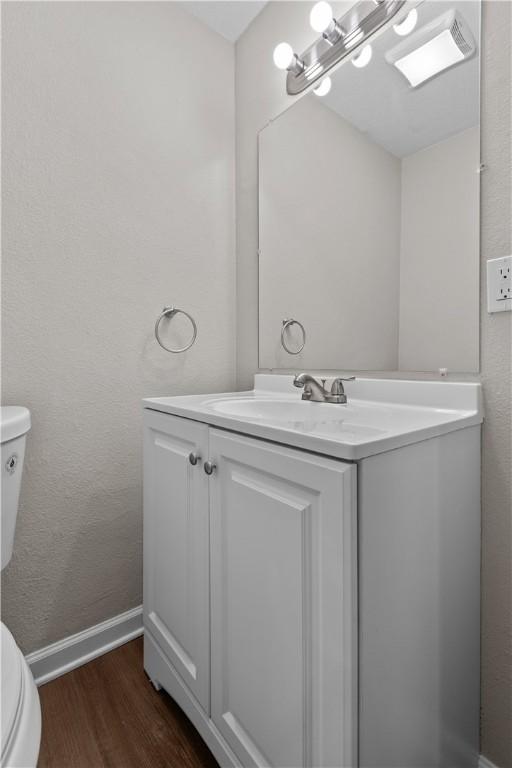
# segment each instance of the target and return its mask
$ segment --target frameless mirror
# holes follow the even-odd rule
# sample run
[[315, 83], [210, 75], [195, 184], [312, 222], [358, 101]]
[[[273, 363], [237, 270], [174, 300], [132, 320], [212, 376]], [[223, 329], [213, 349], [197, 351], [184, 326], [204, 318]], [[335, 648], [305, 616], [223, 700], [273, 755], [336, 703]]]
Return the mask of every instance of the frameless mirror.
[[[261, 368], [282, 368], [427, 371], [477, 371], [479, 366], [479, 197], [480, 179], [479, 96], [480, 2], [425, 0], [417, 6], [415, 29], [401, 35], [391, 26], [372, 38], [369, 62], [345, 60], [331, 76], [331, 90], [321, 97], [310, 91], [259, 133], [259, 351]], [[435, 30], [444, 39], [446, 32], [461, 53], [439, 50], [440, 42], [431, 43]]]

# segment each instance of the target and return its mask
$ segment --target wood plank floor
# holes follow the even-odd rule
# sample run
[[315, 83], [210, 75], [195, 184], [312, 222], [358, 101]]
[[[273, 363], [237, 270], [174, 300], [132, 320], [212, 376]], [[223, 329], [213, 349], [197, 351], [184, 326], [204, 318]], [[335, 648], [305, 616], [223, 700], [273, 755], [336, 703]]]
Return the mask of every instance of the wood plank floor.
[[143, 670], [143, 642], [139, 638], [39, 688], [43, 716], [41, 752], [37, 768], [218, 768], [218, 764], [195, 729], [180, 709], [166, 693], [155, 691]]

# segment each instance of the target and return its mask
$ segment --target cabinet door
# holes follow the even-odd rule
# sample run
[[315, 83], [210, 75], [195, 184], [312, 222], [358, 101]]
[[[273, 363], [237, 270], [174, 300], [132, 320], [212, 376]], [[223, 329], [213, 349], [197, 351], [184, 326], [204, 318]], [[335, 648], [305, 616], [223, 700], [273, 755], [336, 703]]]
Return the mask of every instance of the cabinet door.
[[205, 710], [209, 711], [209, 547], [208, 480], [200, 460], [194, 467], [189, 460], [190, 452], [207, 459], [208, 443], [208, 427], [197, 422], [147, 410], [145, 414], [144, 459], [144, 626], [156, 640], [176, 670]]
[[356, 533], [355, 518], [356, 468], [352, 465], [211, 429], [209, 454], [218, 467], [210, 482], [212, 659], [212, 719], [244, 766], [356, 766]]

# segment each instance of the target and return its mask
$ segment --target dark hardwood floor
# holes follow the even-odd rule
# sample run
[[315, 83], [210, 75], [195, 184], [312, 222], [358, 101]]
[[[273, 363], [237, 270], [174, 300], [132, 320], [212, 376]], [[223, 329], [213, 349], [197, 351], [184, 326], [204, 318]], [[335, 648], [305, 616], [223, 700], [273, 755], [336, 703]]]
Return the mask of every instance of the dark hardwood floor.
[[218, 768], [218, 764], [195, 729], [180, 709], [165, 692], [156, 692], [143, 671], [142, 638], [139, 638], [39, 688], [43, 718], [41, 751], [37, 768]]

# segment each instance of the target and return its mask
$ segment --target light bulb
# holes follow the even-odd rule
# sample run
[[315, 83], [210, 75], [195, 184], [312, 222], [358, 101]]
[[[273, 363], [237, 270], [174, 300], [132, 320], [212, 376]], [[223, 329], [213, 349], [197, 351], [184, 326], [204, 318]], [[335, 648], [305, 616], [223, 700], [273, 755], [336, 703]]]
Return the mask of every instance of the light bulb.
[[370, 61], [372, 57], [372, 49], [371, 45], [364, 46], [359, 54], [353, 57], [351, 61], [354, 66], [358, 68], [362, 68], [366, 66]]
[[273, 60], [275, 65], [278, 69], [285, 70], [292, 64], [294, 57], [294, 52], [291, 46], [287, 42], [282, 42], [275, 47], [273, 54]]
[[328, 94], [331, 89], [331, 78], [328, 76], [324, 77], [317, 88], [313, 89], [315, 94], [318, 96], [324, 96]]
[[323, 33], [330, 25], [333, 20], [333, 16], [332, 9], [329, 3], [324, 0], [321, 0], [315, 4], [310, 13], [310, 22], [311, 26], [316, 32]]
[[418, 18], [418, 12], [414, 7], [409, 13], [402, 22], [394, 25], [393, 26], [394, 31], [400, 36], [404, 36], [408, 34], [413, 30], [416, 25]]

